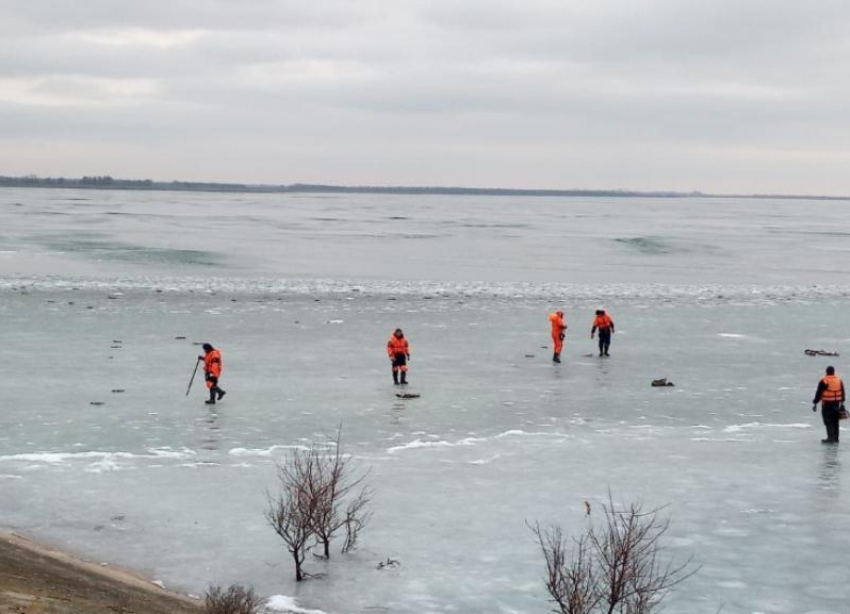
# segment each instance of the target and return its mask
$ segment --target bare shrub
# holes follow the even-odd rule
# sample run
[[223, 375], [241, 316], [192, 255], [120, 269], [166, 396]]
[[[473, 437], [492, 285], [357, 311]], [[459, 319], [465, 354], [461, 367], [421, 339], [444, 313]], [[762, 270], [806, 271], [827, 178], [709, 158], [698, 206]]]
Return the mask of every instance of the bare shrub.
[[669, 526], [669, 519], [659, 517], [660, 508], [644, 512], [640, 504], [631, 504], [627, 509], [617, 510], [609, 493], [608, 503], [602, 505], [603, 519], [598, 526], [590, 523], [584, 535], [572, 541], [572, 548], [558, 525], [543, 530], [539, 524], [529, 525], [536, 536], [546, 562], [546, 588], [556, 607], [553, 611], [563, 614], [651, 614], [658, 611], [661, 602], [670, 589], [692, 576], [699, 569], [693, 567], [691, 559], [679, 564], [662, 560], [664, 546], [661, 541]]
[[284, 464], [278, 466], [278, 479], [280, 491], [276, 496], [268, 495], [268, 506], [265, 515], [268, 522], [283, 541], [295, 564], [296, 581], [302, 581], [305, 577], [303, 566], [308, 548], [307, 543], [314, 533], [315, 517], [318, 500], [314, 493], [315, 457], [312, 450], [294, 450]]
[[361, 529], [366, 525], [371, 518], [371, 512], [366, 511], [365, 507], [370, 502], [370, 491], [364, 489], [353, 499], [349, 501], [346, 507], [344, 519], [345, 537], [341, 552], [346, 553], [356, 548], [357, 543]]
[[303, 564], [310, 547], [308, 543], [311, 537], [315, 537], [317, 544], [322, 544], [325, 558], [330, 558], [330, 543], [340, 528], [346, 528], [346, 537], [341, 551], [346, 552], [355, 547], [359, 533], [371, 516], [365, 509], [371, 498], [371, 491], [362, 484], [366, 476], [353, 476], [351, 458], [342, 454], [340, 430], [335, 439], [322, 447], [313, 445], [308, 449], [295, 449], [282, 465], [278, 465], [278, 479], [280, 490], [276, 496], [270, 496], [265, 518], [284, 542], [295, 563], [297, 581], [304, 580]]
[[314, 466], [317, 470], [314, 479], [313, 491], [317, 497], [316, 511], [313, 528], [318, 541], [322, 545], [325, 558], [330, 558], [330, 543], [336, 533], [342, 528], [346, 528], [346, 536], [341, 552], [346, 553], [355, 547], [359, 532], [367, 523], [371, 516], [365, 509], [371, 498], [371, 492], [367, 486], [361, 486], [367, 475], [353, 476], [352, 458], [342, 453], [341, 430], [338, 430], [336, 438], [328, 447], [321, 449], [314, 446], [311, 451], [315, 458]]
[[263, 600], [256, 596], [252, 588], [248, 588], [238, 585], [232, 585], [226, 589], [219, 586], [210, 586], [205, 595], [205, 614], [259, 614], [263, 605]]

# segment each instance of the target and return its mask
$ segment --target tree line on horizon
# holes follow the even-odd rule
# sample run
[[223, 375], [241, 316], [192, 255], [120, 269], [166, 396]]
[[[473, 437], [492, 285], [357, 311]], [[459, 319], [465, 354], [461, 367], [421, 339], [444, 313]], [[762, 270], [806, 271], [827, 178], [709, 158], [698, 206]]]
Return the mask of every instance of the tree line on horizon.
[[593, 189], [538, 189], [478, 188], [443, 186], [355, 186], [295, 183], [287, 185], [176, 181], [163, 181], [114, 178], [108, 175], [85, 176], [78, 178], [54, 177], [42, 177], [34, 175], [19, 176], [0, 176], [0, 187], [25, 187], [175, 191], [240, 192], [249, 193], [325, 193], [348, 194], [382, 194], [500, 196], [609, 197], [633, 198], [637, 197], [662, 198], [722, 198], [840, 200], [850, 200], [849, 196], [835, 196], [788, 194], [716, 194], [693, 191], [688, 192]]
[[668, 191], [646, 192], [626, 190], [583, 190], [480, 188], [432, 186], [349, 186], [326, 184], [311, 184], [299, 183], [282, 185], [178, 181], [162, 181], [113, 178], [108, 175], [85, 176], [78, 178], [54, 177], [42, 177], [35, 175], [20, 176], [0, 176], [0, 187], [29, 187], [164, 190], [206, 191], [271, 193], [375, 193], [398, 194], [542, 196], [633, 196], [671, 197], [702, 196], [700, 192], [685, 193]]

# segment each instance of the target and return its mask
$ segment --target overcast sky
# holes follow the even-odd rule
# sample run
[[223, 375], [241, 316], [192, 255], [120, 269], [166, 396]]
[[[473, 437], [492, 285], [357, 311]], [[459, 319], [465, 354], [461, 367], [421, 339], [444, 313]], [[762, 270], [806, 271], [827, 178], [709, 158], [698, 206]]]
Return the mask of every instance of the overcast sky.
[[1, 0], [0, 13], [0, 174], [65, 175], [110, 174], [116, 177], [276, 183], [311, 182], [369, 185], [438, 185], [529, 188], [609, 188], [850, 194], [850, 3], [845, 0], [311, 0]]

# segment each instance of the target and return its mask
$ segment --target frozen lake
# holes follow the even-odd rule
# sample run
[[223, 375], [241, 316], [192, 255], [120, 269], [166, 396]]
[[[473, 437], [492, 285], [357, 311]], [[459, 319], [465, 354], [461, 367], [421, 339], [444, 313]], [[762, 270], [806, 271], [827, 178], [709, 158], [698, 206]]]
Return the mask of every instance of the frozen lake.
[[[842, 581], [849, 537], [844, 529], [850, 502], [841, 448], [821, 446], [823, 427], [809, 402], [827, 363], [845, 373], [843, 358], [809, 358], [802, 349], [845, 350], [849, 281], [841, 257], [850, 248], [848, 211], [832, 203], [830, 216], [811, 215], [818, 202], [776, 201], [347, 196], [321, 197], [30, 190], [0, 190], [0, 366], [5, 397], [0, 418], [0, 526], [50, 541], [95, 560], [138, 567], [169, 586], [200, 594], [209, 583], [251, 582], [260, 593], [295, 596], [301, 606], [336, 614], [370, 612], [546, 612], [543, 561], [525, 521], [559, 522], [571, 533], [584, 528], [584, 500], [599, 504], [611, 489], [616, 499], [670, 507], [670, 555], [702, 564], [700, 572], [669, 597], [668, 613], [846, 613], [850, 590]], [[274, 487], [275, 466], [291, 447], [323, 439], [342, 424], [345, 448], [371, 474], [374, 516], [357, 551], [329, 563], [308, 559], [308, 570], [329, 575], [296, 586], [281, 542], [263, 520], [266, 489]], [[199, 381], [188, 399], [183, 394], [203, 340], [223, 349], [227, 398], [211, 411]], [[403, 326], [412, 345], [411, 388], [421, 399], [397, 400], [383, 346], [394, 327]], [[596, 359], [589, 335], [593, 310], [603, 304], [618, 323], [609, 360]], [[570, 327], [561, 365], [551, 365], [547, 314], [562, 307]], [[650, 388], [652, 378], [675, 381], [673, 388]], [[402, 562], [396, 569], [375, 569], [389, 557]]]

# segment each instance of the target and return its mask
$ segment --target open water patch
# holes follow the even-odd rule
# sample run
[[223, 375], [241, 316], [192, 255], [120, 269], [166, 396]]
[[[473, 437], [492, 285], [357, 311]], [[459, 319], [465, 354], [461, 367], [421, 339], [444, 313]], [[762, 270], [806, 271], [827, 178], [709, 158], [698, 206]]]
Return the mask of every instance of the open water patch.
[[667, 254], [682, 250], [678, 248], [668, 241], [656, 236], [645, 236], [643, 237], [615, 238], [614, 241], [619, 244], [630, 248], [643, 254], [652, 255], [660, 255]]
[[103, 260], [144, 265], [171, 265], [213, 266], [221, 264], [221, 258], [217, 253], [208, 251], [167, 248], [162, 248], [101, 240], [97, 239], [77, 238], [71, 239], [48, 240], [44, 243], [51, 251], [79, 255], [95, 260]]

